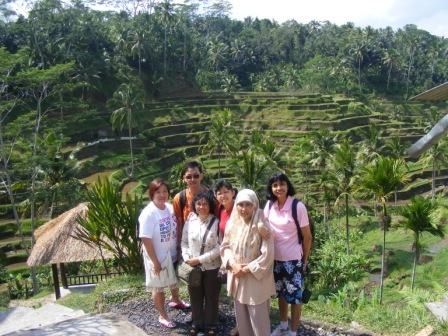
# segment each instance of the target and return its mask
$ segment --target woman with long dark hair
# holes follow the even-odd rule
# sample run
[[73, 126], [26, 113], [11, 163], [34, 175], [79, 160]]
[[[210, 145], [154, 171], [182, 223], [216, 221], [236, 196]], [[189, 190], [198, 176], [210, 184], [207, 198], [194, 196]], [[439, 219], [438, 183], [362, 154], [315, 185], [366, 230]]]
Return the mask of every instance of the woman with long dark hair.
[[[279, 307], [280, 315], [280, 324], [276, 327], [271, 335], [275, 336], [280, 335], [284, 335], [289, 329], [289, 335], [296, 335], [300, 320], [301, 313], [302, 295], [304, 288], [303, 274], [306, 267], [311, 247], [312, 239], [307, 210], [305, 206], [302, 202], [297, 202], [296, 215], [300, 228], [297, 227], [294, 217], [292, 213], [295, 190], [288, 177], [283, 173], [274, 173], [268, 181], [266, 192], [268, 201], [264, 209], [264, 216], [268, 221], [274, 237], [274, 276]], [[288, 327], [288, 305], [291, 305], [291, 325]], [[301, 241], [299, 237], [299, 228], [304, 239]]]

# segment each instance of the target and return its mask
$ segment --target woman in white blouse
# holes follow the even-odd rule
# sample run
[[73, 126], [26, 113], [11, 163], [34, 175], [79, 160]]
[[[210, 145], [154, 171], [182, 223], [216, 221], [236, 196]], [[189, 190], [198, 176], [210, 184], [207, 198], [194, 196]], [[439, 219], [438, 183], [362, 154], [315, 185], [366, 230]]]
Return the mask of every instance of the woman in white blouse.
[[199, 265], [202, 272], [202, 280], [200, 286], [194, 287], [188, 284], [188, 289], [191, 302], [193, 324], [190, 331], [190, 335], [195, 335], [200, 331], [205, 330], [207, 335], [216, 335], [216, 331], [218, 315], [219, 294], [221, 285], [218, 279], [218, 271], [221, 264], [219, 252], [219, 220], [213, 215], [215, 207], [214, 200], [212, 193], [208, 192], [200, 192], [193, 198], [192, 205], [193, 212], [188, 217], [183, 229], [181, 244], [182, 255], [184, 262], [193, 267]]

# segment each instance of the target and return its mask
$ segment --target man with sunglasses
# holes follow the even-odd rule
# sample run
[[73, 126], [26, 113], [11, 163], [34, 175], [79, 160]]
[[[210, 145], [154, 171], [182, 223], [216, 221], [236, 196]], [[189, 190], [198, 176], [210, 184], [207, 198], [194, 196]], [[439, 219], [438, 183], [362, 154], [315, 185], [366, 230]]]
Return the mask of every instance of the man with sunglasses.
[[189, 161], [184, 166], [182, 173], [182, 178], [187, 187], [187, 188], [178, 193], [174, 196], [173, 203], [174, 214], [175, 214], [177, 221], [177, 232], [178, 246], [180, 246], [181, 237], [184, 224], [191, 211], [192, 213], [191, 203], [196, 194], [201, 191], [207, 191], [208, 189], [201, 184], [203, 177], [203, 170], [201, 164], [196, 161]]

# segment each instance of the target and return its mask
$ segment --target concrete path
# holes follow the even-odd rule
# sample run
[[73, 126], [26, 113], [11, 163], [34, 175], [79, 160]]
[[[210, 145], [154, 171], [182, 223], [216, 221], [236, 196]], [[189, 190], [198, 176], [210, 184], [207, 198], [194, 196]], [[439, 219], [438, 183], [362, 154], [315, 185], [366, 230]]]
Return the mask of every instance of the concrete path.
[[[54, 293], [46, 297], [34, 300], [18, 300], [13, 302], [12, 308], [4, 312], [0, 312], [0, 335], [16, 336], [20, 335], [27, 336], [47, 335], [56, 336], [68, 335], [85, 336], [89, 335], [96, 336], [108, 336], [147, 335], [144, 331], [126, 320], [113, 313], [95, 315], [91, 314], [86, 315], [82, 310], [74, 310], [65, 306], [55, 303]], [[84, 286], [70, 287], [69, 290], [61, 288], [61, 294], [64, 296], [73, 292], [88, 292], [94, 289], [94, 286]], [[34, 309], [33, 307], [41, 307]]]
[[3, 335], [8, 336], [70, 336], [74, 335], [79, 336], [125, 336], [129, 335], [136, 336], [142, 336], [147, 334], [144, 331], [127, 321], [112, 313], [106, 313], [108, 314], [86, 315], [80, 317], [67, 320], [38, 328], [34, 328], [26, 330], [20, 330]]

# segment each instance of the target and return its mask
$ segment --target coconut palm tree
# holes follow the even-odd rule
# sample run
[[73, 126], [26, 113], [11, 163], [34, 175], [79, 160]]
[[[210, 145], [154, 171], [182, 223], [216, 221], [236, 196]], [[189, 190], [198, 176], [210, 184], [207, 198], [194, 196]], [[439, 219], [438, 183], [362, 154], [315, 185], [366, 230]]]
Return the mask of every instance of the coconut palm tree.
[[204, 144], [201, 149], [202, 152], [210, 154], [216, 154], [218, 157], [218, 177], [221, 177], [221, 159], [226, 153], [230, 154], [234, 148], [234, 142], [237, 137], [237, 131], [233, 125], [234, 121], [234, 114], [228, 109], [223, 109], [225, 110], [219, 111], [212, 116], [212, 121], [208, 129], [209, 133], [200, 140]]
[[114, 98], [120, 106], [112, 112], [111, 119], [112, 125], [114, 129], [122, 130], [126, 127], [128, 132], [129, 142], [131, 161], [130, 165], [129, 176], [133, 176], [134, 168], [133, 143], [132, 142], [132, 129], [138, 125], [139, 113], [144, 109], [144, 95], [141, 87], [130, 81], [129, 83], [122, 83], [114, 94]]
[[415, 246], [411, 287], [413, 291], [415, 282], [416, 268], [417, 262], [419, 258], [421, 246], [420, 239], [423, 233], [426, 232], [440, 237], [444, 237], [444, 231], [441, 222], [435, 220], [436, 216], [434, 215], [438, 205], [436, 201], [421, 196], [417, 196], [412, 198], [410, 203], [400, 208], [399, 212], [402, 217], [400, 224], [405, 228], [413, 231], [414, 235], [414, 248]]
[[346, 139], [335, 146], [334, 152], [330, 157], [330, 172], [333, 176], [333, 178], [337, 183], [337, 203], [343, 196], [345, 203], [345, 213], [346, 221], [345, 225], [346, 231], [346, 240], [347, 254], [351, 253], [350, 252], [349, 223], [349, 199], [353, 191], [358, 172], [358, 170], [356, 158], [357, 152], [355, 147], [349, 139]]
[[437, 143], [433, 144], [431, 148], [421, 157], [419, 161], [425, 165], [425, 167], [430, 165], [432, 173], [431, 184], [431, 195], [433, 199], [435, 197], [436, 181], [437, 174], [439, 173], [444, 164], [448, 158], [448, 142], [445, 137]]
[[407, 181], [408, 178], [405, 164], [403, 160], [390, 158], [389, 157], [379, 156], [378, 158], [361, 170], [359, 184], [359, 190], [361, 193], [373, 196], [376, 202], [381, 204], [382, 210], [380, 217], [380, 221], [383, 231], [383, 243], [381, 263], [380, 303], [382, 302], [383, 292], [383, 287], [385, 263], [386, 237], [386, 233], [391, 220], [387, 210], [387, 201], [390, 196]]

